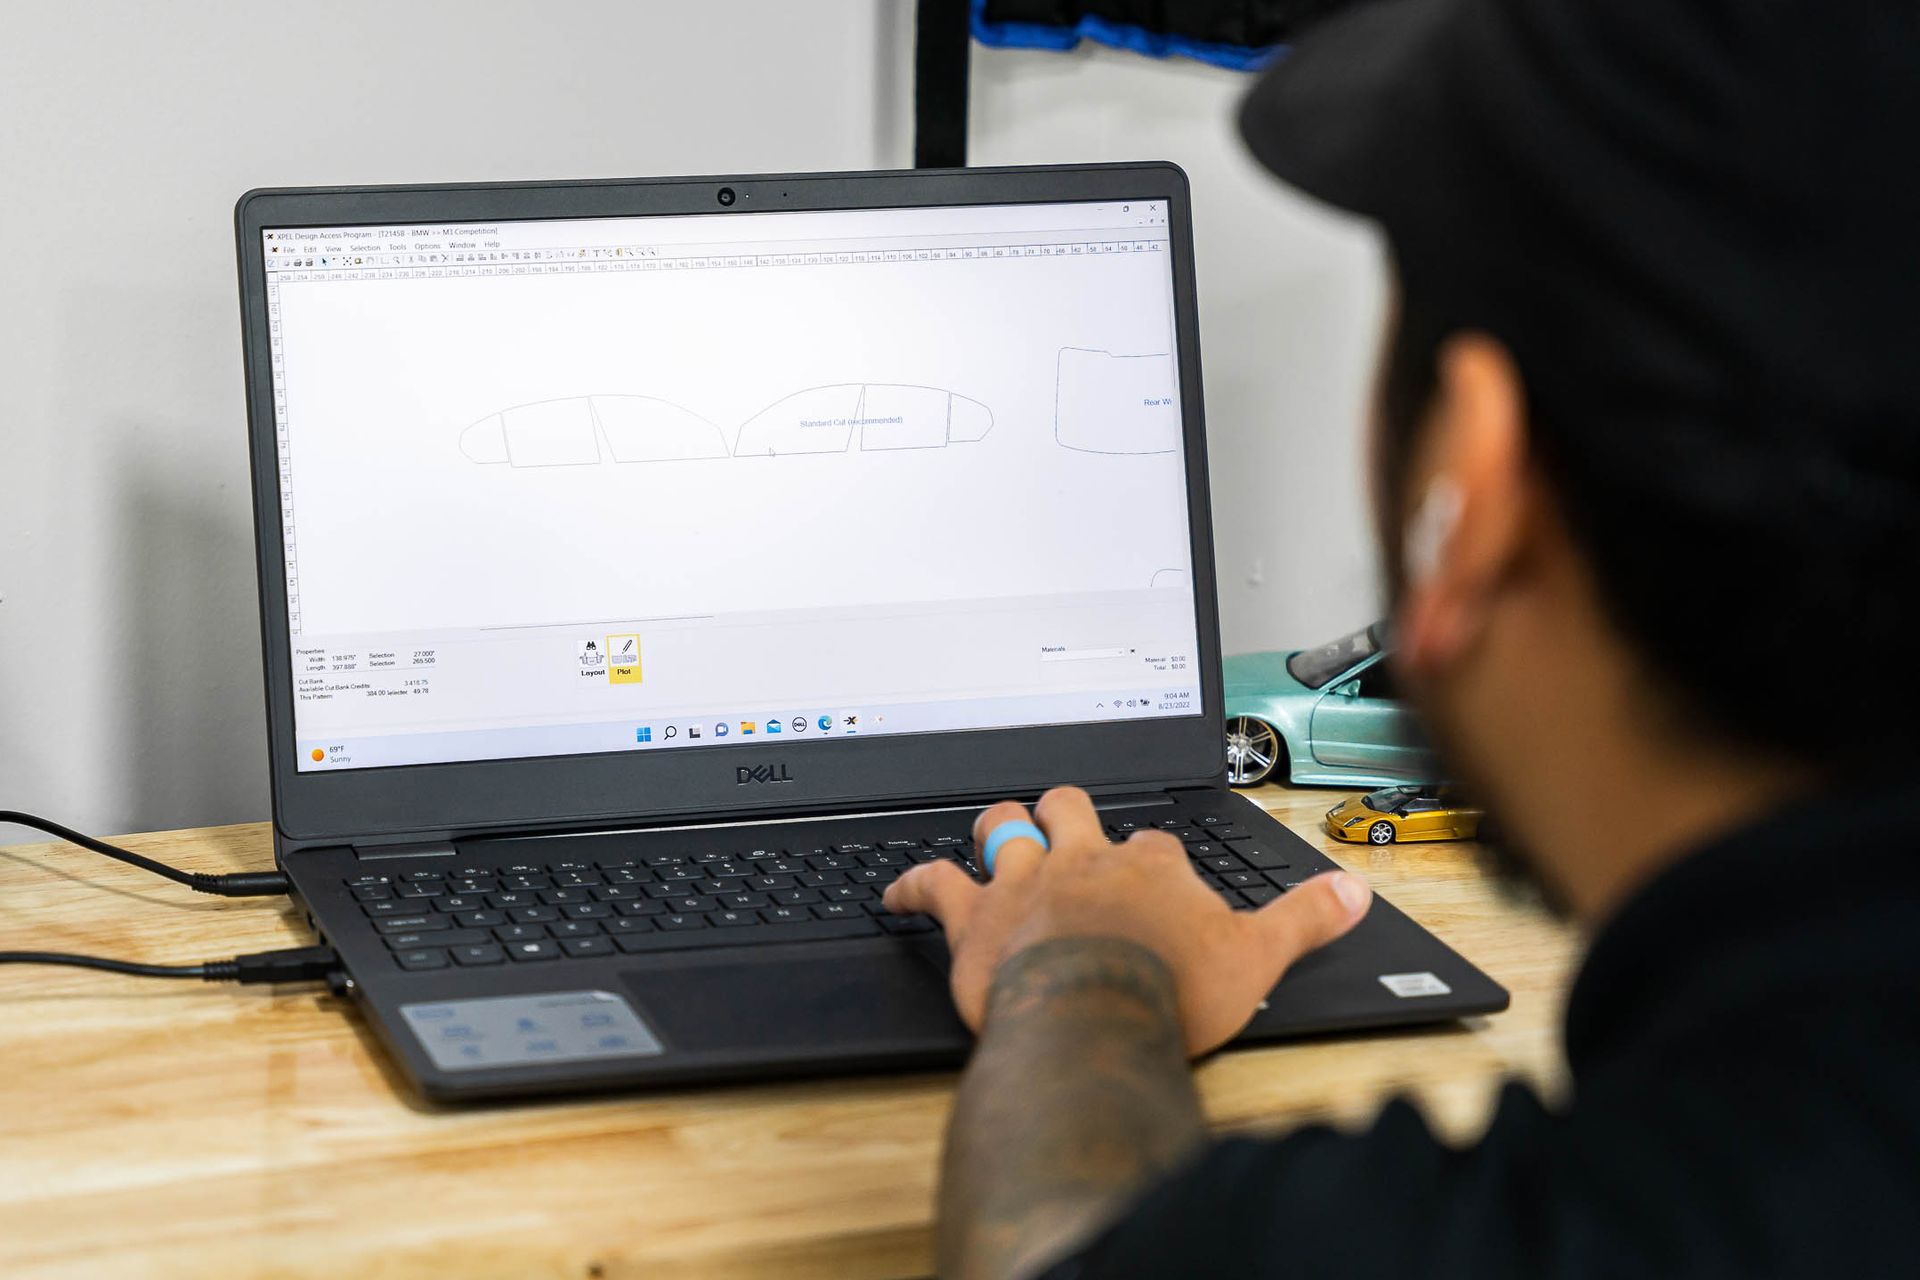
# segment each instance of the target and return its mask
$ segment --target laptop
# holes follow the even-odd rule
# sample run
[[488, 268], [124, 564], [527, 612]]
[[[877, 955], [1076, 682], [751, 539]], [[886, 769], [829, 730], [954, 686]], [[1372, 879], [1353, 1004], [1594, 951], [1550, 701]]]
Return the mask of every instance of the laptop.
[[[1093, 794], [1113, 835], [1157, 827], [1183, 839], [1197, 871], [1235, 907], [1250, 910], [1333, 863], [1227, 786], [1188, 187], [1177, 166], [1153, 163], [1009, 169], [252, 191], [238, 202], [237, 223], [277, 858], [316, 934], [340, 954], [344, 989], [423, 1097], [452, 1101], [740, 1079], [956, 1066], [971, 1044], [948, 999], [946, 947], [933, 921], [885, 914], [880, 895], [906, 867], [941, 858], [974, 872], [970, 825], [984, 804], [1074, 782]], [[1505, 1008], [1504, 990], [1385, 901], [1357, 931], [1295, 967], [1240, 1040], [1455, 1019]]]

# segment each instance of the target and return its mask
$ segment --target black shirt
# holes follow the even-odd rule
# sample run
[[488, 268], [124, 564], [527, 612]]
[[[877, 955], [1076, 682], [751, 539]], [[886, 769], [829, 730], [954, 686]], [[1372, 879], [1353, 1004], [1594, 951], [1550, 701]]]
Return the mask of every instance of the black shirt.
[[1084, 1253], [1049, 1272], [1051, 1278], [1306, 1276], [1313, 1277], [1920, 1276], [1920, 786], [1858, 788], [1801, 805], [1712, 844], [1666, 870], [1628, 901], [1594, 941], [1571, 994], [1564, 1033], [1573, 1086], [1567, 1105], [1552, 1109], [1519, 1084], [1506, 1085], [1484, 1138], [1462, 1150], [1440, 1143], [1406, 1101], [1391, 1102], [1364, 1133], [1308, 1128], [1276, 1141], [1226, 1140], [1150, 1192]]

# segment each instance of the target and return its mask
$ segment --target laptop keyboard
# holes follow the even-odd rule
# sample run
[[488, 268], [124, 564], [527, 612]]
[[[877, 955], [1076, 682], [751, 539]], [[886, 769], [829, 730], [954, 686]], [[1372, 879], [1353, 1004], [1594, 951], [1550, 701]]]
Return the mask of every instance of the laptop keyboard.
[[[887, 885], [914, 864], [947, 859], [980, 880], [970, 837], [961, 831], [943, 829], [913, 836], [812, 846], [799, 841], [774, 847], [744, 847], [739, 833], [714, 832], [715, 848], [689, 852], [648, 852], [546, 861], [458, 859], [422, 859], [417, 870], [399, 861], [386, 871], [347, 878], [344, 886], [399, 968], [412, 971], [543, 963], [652, 952], [762, 943], [932, 933], [938, 927], [928, 916], [891, 916], [880, 903]], [[1168, 816], [1163, 808], [1152, 816], [1108, 820], [1107, 832], [1119, 840], [1142, 828], [1160, 828], [1182, 839], [1196, 872], [1236, 909], [1254, 909], [1292, 887], [1298, 876], [1285, 853], [1223, 817], [1207, 814]], [[573, 846], [591, 840], [602, 851], [617, 836], [511, 842], [514, 848]], [[934, 815], [930, 820], [950, 826], [954, 815]]]

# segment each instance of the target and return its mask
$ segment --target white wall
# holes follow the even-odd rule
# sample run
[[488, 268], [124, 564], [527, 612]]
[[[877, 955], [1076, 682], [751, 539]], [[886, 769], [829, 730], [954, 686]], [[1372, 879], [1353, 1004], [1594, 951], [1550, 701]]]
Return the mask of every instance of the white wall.
[[[165, 6], [101, 0], [85, 5], [14, 6], [0, 53], [0, 657], [0, 807], [27, 808], [102, 833], [267, 817], [265, 750], [231, 228], [232, 200], [250, 186], [848, 168], [907, 162], [911, 7], [900, 0], [713, 0], [669, 7], [636, 0], [276, 3], [204, 0]], [[1372, 615], [1354, 427], [1379, 304], [1371, 240], [1281, 195], [1238, 155], [1228, 121], [1241, 76], [1101, 51], [1063, 56], [975, 50], [976, 163], [1155, 157], [1180, 161], [1194, 178], [1224, 618], [1229, 650], [1309, 642]]]

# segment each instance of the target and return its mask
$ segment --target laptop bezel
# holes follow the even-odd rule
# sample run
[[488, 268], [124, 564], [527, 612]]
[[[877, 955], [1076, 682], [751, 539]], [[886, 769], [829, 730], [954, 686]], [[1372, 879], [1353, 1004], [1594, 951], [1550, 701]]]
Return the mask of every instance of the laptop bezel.
[[[1028, 792], [1041, 783], [1071, 782], [1099, 790], [1219, 783], [1224, 774], [1223, 700], [1188, 185], [1184, 172], [1169, 162], [925, 171], [255, 190], [238, 200], [236, 222], [272, 789], [276, 828], [286, 842], [313, 843], [736, 815], [740, 817], [891, 804], [935, 797]], [[1200, 715], [1174, 718], [820, 740], [802, 743], [552, 756], [303, 773], [297, 769], [262, 233], [273, 228], [564, 218], [816, 210], [1117, 200], [1167, 201], [1192, 555]], [[754, 766], [783, 764], [788, 782], [755, 784]], [[725, 208], [715, 201], [719, 187], [733, 187], [738, 199]]]

